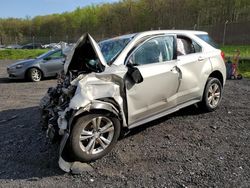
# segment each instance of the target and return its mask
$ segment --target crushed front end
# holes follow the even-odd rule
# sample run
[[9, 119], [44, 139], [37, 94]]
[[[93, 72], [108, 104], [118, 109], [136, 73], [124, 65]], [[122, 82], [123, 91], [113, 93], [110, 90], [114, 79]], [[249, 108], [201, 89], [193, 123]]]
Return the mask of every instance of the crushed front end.
[[66, 128], [66, 121], [68, 121], [72, 114], [72, 110], [66, 112], [68, 113], [64, 114], [65, 119], [59, 119], [60, 116], [64, 113], [66, 108], [68, 108], [71, 99], [74, 95], [76, 88], [77, 87], [70, 84], [70, 80], [72, 80], [72, 75], [70, 76], [66, 76], [62, 74], [58, 79], [57, 87], [53, 87], [49, 88], [47, 92], [40, 102], [41, 114], [41, 122], [43, 130], [47, 130], [47, 137], [49, 137], [52, 142], [56, 142], [55, 141], [60, 139], [60, 136], [64, 135], [64, 132]]
[[124, 93], [123, 77], [127, 70], [124, 66], [120, 67], [111, 68], [107, 66], [98, 46], [89, 34], [84, 35], [86, 36], [81, 37], [75, 46], [67, 56], [64, 68], [64, 72], [58, 77], [57, 86], [52, 88], [49, 88], [46, 94], [41, 100], [40, 104], [43, 130], [46, 130], [47, 137], [49, 137], [52, 142], [60, 141], [59, 158], [59, 167], [66, 172], [70, 172], [74, 162], [75, 162], [69, 155], [68, 147], [65, 147], [69, 142], [74, 124], [74, 121], [80, 116], [82, 116], [87, 113], [91, 113], [91, 110], [103, 110], [107, 111], [111, 114], [115, 115], [119, 122], [126, 123], [123, 107], [123, 98], [120, 93]]

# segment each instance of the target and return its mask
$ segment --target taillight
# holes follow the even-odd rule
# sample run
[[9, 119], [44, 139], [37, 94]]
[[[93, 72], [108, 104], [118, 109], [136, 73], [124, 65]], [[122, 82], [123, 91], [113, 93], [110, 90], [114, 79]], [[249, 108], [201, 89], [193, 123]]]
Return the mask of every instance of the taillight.
[[221, 52], [221, 56], [225, 62], [225, 54], [222, 50]]

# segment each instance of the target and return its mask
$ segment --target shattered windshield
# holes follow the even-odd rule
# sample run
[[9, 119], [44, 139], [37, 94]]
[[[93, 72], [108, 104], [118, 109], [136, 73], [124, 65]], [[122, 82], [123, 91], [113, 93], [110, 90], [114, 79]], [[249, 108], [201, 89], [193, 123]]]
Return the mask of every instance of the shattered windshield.
[[101, 49], [101, 51], [108, 65], [111, 65], [116, 58], [126, 46], [132, 39], [135, 36], [133, 35], [127, 35], [125, 36], [119, 37], [103, 41], [99, 43], [99, 45]]

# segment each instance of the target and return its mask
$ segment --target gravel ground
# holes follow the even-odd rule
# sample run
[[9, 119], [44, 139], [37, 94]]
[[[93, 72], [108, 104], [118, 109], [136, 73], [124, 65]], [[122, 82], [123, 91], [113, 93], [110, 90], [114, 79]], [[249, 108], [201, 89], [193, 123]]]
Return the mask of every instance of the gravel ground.
[[56, 80], [45, 80], [38, 83], [19, 81], [8, 81], [5, 67], [12, 61], [0, 61], [0, 187], [82, 187], [86, 186], [95, 187], [250, 187], [250, 85], [250, 80], [246, 79], [239, 81], [227, 81], [222, 102], [220, 107], [216, 112], [201, 114], [194, 106], [186, 108], [178, 112], [132, 130], [128, 136], [120, 140], [112, 152], [105, 157], [91, 164], [94, 168], [94, 172], [85, 172], [80, 175], [73, 175], [65, 173], [59, 169], [57, 162], [57, 145], [49, 144], [39, 126], [39, 115], [38, 104], [48, 87], [56, 85]]

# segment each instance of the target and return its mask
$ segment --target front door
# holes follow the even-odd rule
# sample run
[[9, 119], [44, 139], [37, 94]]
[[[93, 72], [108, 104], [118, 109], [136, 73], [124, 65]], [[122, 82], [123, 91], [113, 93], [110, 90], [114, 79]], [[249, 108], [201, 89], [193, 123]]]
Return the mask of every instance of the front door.
[[138, 84], [131, 85], [127, 83], [126, 88], [127, 99], [128, 115], [128, 124], [130, 125], [137, 122], [150, 117], [170, 108], [176, 105], [176, 101], [177, 93], [180, 83], [180, 74], [179, 70], [176, 65], [176, 60], [174, 60], [174, 44], [175, 36], [165, 36], [160, 36], [149, 39], [139, 46], [132, 54], [129, 58], [128, 63], [132, 64], [138, 68], [144, 80]]
[[44, 59], [41, 65], [39, 66], [41, 66], [43, 70], [47, 70], [45, 71], [47, 75], [48, 76], [53, 76], [62, 71], [64, 66], [64, 58], [61, 50], [59, 50], [52, 53]]

